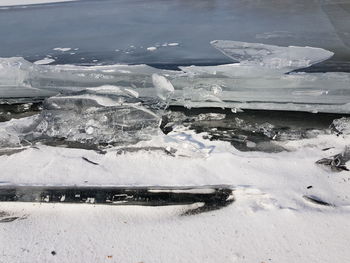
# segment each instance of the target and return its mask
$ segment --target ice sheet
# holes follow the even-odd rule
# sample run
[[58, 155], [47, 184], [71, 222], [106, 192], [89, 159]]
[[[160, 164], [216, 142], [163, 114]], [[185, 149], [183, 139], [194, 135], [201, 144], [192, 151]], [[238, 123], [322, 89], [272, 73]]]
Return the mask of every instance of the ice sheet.
[[296, 72], [285, 73], [291, 70], [311, 65], [330, 57], [333, 53], [320, 48], [302, 47], [283, 47], [268, 45], [230, 41], [216, 41], [212, 44], [227, 53], [233, 58], [241, 59], [240, 63], [212, 66], [200, 66], [180, 67], [181, 71], [171, 70], [162, 70], [145, 65], [80, 66], [68, 65], [35, 65], [21, 58], [4, 58], [0, 60], [0, 97], [4, 98], [45, 96], [52, 94], [74, 92], [106, 85], [119, 86], [136, 92], [141, 96], [154, 97], [160, 95], [159, 91], [166, 92], [171, 105], [180, 105], [188, 107], [227, 107], [236, 108], [305, 111], [320, 112], [350, 113], [349, 103], [350, 99], [350, 74], [343, 72], [314, 73]]

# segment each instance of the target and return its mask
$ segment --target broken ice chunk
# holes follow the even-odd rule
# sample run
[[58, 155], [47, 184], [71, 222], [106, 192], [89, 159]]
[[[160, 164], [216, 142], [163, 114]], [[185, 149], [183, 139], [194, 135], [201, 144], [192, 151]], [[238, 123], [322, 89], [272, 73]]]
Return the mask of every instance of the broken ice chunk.
[[198, 115], [198, 120], [201, 121], [218, 120], [222, 120], [226, 118], [226, 114], [214, 113], [202, 113]]
[[343, 117], [339, 119], [335, 119], [332, 123], [330, 127], [335, 133], [340, 134], [349, 135], [350, 133], [350, 118]]
[[26, 134], [31, 132], [38, 122], [38, 114], [33, 116], [27, 117], [19, 119], [13, 119], [9, 121], [0, 123], [0, 148], [5, 148], [22, 147], [25, 143], [27, 146], [28, 142], [23, 138]]
[[175, 155], [181, 157], [201, 157], [199, 158], [208, 157], [212, 153], [215, 148], [215, 145], [209, 145], [202, 143], [204, 142], [199, 141], [190, 134], [183, 131], [182, 132], [180, 126], [178, 131], [174, 131], [166, 136], [164, 136], [168, 147], [174, 146], [172, 147], [177, 149]]
[[222, 100], [220, 97], [220, 93], [217, 89], [213, 89], [211, 85], [205, 86], [203, 85], [199, 88], [193, 87], [185, 87], [182, 91], [181, 97], [177, 98], [178, 101], [181, 101], [186, 108], [196, 107], [196, 103], [199, 102], [217, 102], [219, 106], [223, 107], [227, 106]]
[[153, 51], [157, 50], [157, 47], [155, 47], [151, 46], [153, 47], [148, 47], [147, 50], [149, 51]]
[[1, 86], [10, 85], [18, 85], [19, 83], [23, 83], [29, 75], [29, 71], [34, 65], [31, 63], [22, 58], [16, 57], [12, 57], [14, 58], [0, 58], [0, 74]]
[[128, 88], [111, 85], [104, 85], [102, 86], [90, 88], [86, 88], [89, 93], [97, 94], [114, 95], [119, 95], [123, 96], [139, 98], [139, 94], [136, 90]]
[[57, 51], [66, 52], [71, 50], [71, 48], [67, 48], [55, 47], [57, 48], [53, 48], [53, 50]]
[[325, 60], [331, 57], [334, 53], [321, 48], [307, 47], [295, 47], [297, 46], [282, 47], [273, 45], [269, 45], [257, 43], [249, 43], [236, 41], [222, 40], [215, 40], [210, 43], [225, 55], [244, 64], [259, 66], [278, 69], [286, 69], [286, 72], [291, 71], [295, 69], [307, 67], [311, 66], [311, 65]]
[[42, 136], [40, 137], [59, 138], [69, 141], [92, 144], [108, 144], [133, 143], [142, 140], [147, 140], [153, 135], [158, 134], [161, 117], [157, 115], [153, 108], [145, 103], [143, 106], [138, 99], [119, 96], [90, 94], [85, 93], [69, 96], [58, 96], [47, 99], [44, 104], [44, 109], [41, 115], [41, 121], [35, 131]]
[[51, 58], [45, 57], [45, 58], [35, 61], [34, 64], [39, 65], [47, 65], [52, 63], [56, 61], [55, 60]]
[[37, 70], [38, 65], [33, 64], [20, 57], [14, 57], [10, 58], [0, 58], [0, 97], [4, 98], [27, 97], [42, 97], [55, 95], [57, 93], [50, 91], [44, 91], [37, 87], [33, 87], [30, 82], [31, 78]]
[[162, 99], [162, 100], [166, 100], [169, 99], [174, 92], [175, 89], [169, 80], [163, 76], [158, 74], [153, 74], [152, 77], [152, 81], [155, 88], [156, 88], [158, 97]]

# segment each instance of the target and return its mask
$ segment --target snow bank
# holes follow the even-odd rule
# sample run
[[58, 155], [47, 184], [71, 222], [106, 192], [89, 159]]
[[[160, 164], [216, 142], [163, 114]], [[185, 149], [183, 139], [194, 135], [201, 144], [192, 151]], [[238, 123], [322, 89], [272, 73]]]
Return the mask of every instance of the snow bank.
[[260, 197], [255, 193], [249, 193], [245, 200], [218, 211], [187, 217], [178, 216], [186, 207], [122, 207], [81, 205], [0, 203], [1, 210], [21, 219], [10, 223], [1, 223], [0, 240], [3, 252], [1, 257], [4, 262], [101, 262], [124, 262], [128, 263], [143, 262], [192, 262], [196, 263], [233, 262], [263, 262], [306, 263], [310, 262], [327, 263], [331, 262], [346, 263], [349, 257], [348, 243], [350, 223], [348, 219], [349, 210], [335, 212], [333, 208], [305, 212], [286, 209], [265, 208], [260, 210], [247, 209], [243, 204], [249, 200], [253, 200]]

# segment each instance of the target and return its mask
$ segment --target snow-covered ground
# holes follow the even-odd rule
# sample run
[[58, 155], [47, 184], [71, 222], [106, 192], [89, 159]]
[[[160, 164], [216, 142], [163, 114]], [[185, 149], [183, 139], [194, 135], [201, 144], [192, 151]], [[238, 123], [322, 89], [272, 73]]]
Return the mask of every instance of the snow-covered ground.
[[[160, 207], [139, 207], [92, 205], [20, 203], [0, 203], [2, 217], [16, 216], [20, 218], [12, 222], [0, 223], [0, 262], [31, 262], [35, 261], [72, 262], [186, 262], [283, 262], [347, 262], [350, 255], [347, 248], [350, 241], [349, 222], [350, 171], [344, 171], [336, 173], [314, 163], [318, 160], [341, 152], [349, 142], [349, 136], [321, 135], [316, 138], [282, 143], [290, 151], [278, 153], [241, 152], [233, 148], [229, 143], [204, 140], [201, 135], [188, 130], [176, 130], [167, 135], [155, 136], [153, 140], [139, 143], [135, 146], [152, 146], [173, 147], [176, 138], [177, 151], [190, 157], [181, 156], [173, 157], [160, 152], [139, 151], [131, 153], [118, 154], [113, 149], [102, 155], [88, 150], [43, 146], [29, 148], [19, 153], [0, 157], [1, 183], [52, 185], [191, 185], [228, 184], [234, 188], [235, 203], [218, 210], [190, 216], [181, 216], [186, 207], [182, 206]], [[317, 197], [331, 205], [327, 206], [314, 203], [303, 196]], [[82, 157], [99, 164], [94, 165], [85, 161]]]
[[180, 217], [181, 207], [121, 207], [82, 205], [2, 203], [0, 209], [23, 218], [10, 223], [2, 223], [0, 229], [0, 262], [168, 262], [288, 262], [349, 262], [349, 210], [336, 208], [318, 208], [314, 206], [304, 210], [283, 209], [269, 206], [261, 208], [253, 205], [246, 205], [262, 199], [262, 194], [249, 191], [243, 199], [224, 209], [195, 216]]

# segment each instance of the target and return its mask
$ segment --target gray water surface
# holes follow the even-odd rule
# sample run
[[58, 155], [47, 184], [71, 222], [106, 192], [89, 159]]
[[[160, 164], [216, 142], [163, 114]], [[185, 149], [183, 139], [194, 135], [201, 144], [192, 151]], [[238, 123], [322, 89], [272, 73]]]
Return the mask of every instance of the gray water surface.
[[[350, 1], [317, 1], [289, 0], [285, 1], [271, 0], [254, 1], [248, 0], [138, 0], [81, 0], [72, 2], [13, 7], [0, 9], [0, 57], [22, 56], [31, 61], [35, 61], [51, 55], [57, 64], [68, 63], [80, 64], [99, 63], [126, 63], [169, 64], [198, 64], [229, 63], [230, 59], [225, 58], [221, 53], [211, 47], [209, 41], [216, 39], [224, 39], [280, 45], [316, 46], [328, 49], [336, 53], [335, 57], [329, 63], [333, 63], [331, 67], [344, 67], [350, 59]], [[54, 51], [55, 47], [68, 47], [73, 49], [67, 52]], [[161, 47], [163, 43], [179, 42], [179, 46]], [[156, 51], [148, 51], [147, 47], [160, 45]]]

